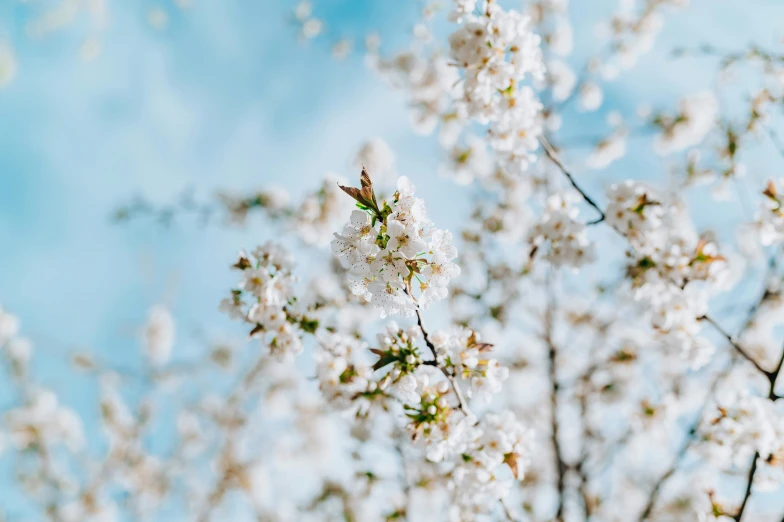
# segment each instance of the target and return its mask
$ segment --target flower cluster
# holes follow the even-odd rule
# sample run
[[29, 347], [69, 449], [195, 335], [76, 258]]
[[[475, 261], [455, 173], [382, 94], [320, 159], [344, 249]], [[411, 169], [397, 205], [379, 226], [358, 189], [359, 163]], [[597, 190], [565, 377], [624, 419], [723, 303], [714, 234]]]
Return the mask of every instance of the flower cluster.
[[493, 164], [489, 155], [484, 141], [475, 136], [469, 136], [465, 138], [465, 143], [456, 143], [449, 149], [446, 160], [440, 167], [440, 174], [447, 178], [452, 178], [457, 184], [467, 185], [476, 180], [486, 181], [492, 173]]
[[118, 387], [118, 380], [115, 375], [105, 375], [101, 382], [100, 403], [102, 418], [102, 426], [109, 443], [110, 454], [119, 457], [114, 470], [120, 490], [134, 497], [143, 513], [148, 513], [159, 505], [168, 492], [169, 479], [161, 458], [148, 452], [144, 446], [142, 438], [143, 428], [148, 421], [151, 413], [148, 405], [136, 411], [127, 403]]
[[277, 219], [287, 216], [290, 212], [289, 203], [289, 195], [285, 190], [273, 188], [256, 192], [250, 195], [238, 195], [226, 192], [221, 192], [217, 194], [217, 198], [220, 204], [226, 211], [226, 218], [231, 224], [244, 225], [248, 218], [249, 213], [255, 209], [263, 209], [269, 217]]
[[319, 383], [319, 389], [330, 404], [339, 409], [346, 409], [357, 405], [360, 412], [364, 410], [363, 405], [357, 403], [360, 398], [368, 398], [378, 391], [378, 387], [371, 377], [373, 369], [369, 366], [356, 361], [356, 357], [366, 348], [362, 342], [354, 338], [336, 333], [328, 333], [320, 343], [320, 349], [315, 353], [316, 373]]
[[242, 320], [253, 325], [249, 336], [260, 339], [273, 355], [281, 359], [300, 354], [303, 348], [301, 338], [302, 331], [314, 332], [318, 325], [303, 315], [293, 312], [294, 301], [293, 287], [296, 280], [291, 271], [293, 263], [288, 252], [278, 245], [269, 242], [257, 248], [250, 255], [242, 251], [233, 267], [243, 274], [237, 288], [231, 291], [231, 296], [221, 302], [220, 308], [232, 318]]
[[[428, 460], [452, 463], [450, 483], [457, 500], [453, 509], [458, 520], [472, 520], [476, 513], [493, 511], [495, 502], [507, 495], [510, 482], [500, 478], [499, 466], [507, 467], [509, 476], [520, 476], [527, 465], [527, 434], [510, 413], [499, 416], [490, 415], [480, 422], [469, 412], [460, 391], [461, 383], [467, 383], [467, 395], [487, 402], [508, 376], [508, 370], [488, 355], [493, 346], [480, 342], [477, 334], [468, 328], [426, 336], [420, 317], [418, 325], [405, 329], [392, 322], [377, 337], [378, 347], [369, 350], [379, 358], [372, 369], [386, 372], [374, 383], [357, 375], [352, 366], [342, 362], [344, 356], [331, 349], [328, 361], [332, 382], [351, 387], [355, 400], [371, 391], [388, 390], [404, 405], [408, 431], [414, 440], [423, 440]], [[448, 281], [460, 272], [452, 261], [457, 255], [448, 232], [433, 228], [426, 216], [423, 202], [413, 196], [413, 188], [407, 178], [401, 178], [392, 202], [378, 202], [369, 175], [363, 169], [360, 188], [342, 188], [357, 201], [359, 209], [353, 212], [350, 221], [332, 243], [333, 251], [350, 274], [352, 290], [380, 308], [383, 316], [390, 314], [411, 315], [434, 300], [445, 297]], [[422, 340], [431, 348], [434, 359], [424, 359], [420, 346]], [[413, 280], [418, 283], [419, 296], [414, 294]]]
[[485, 403], [489, 402], [492, 396], [500, 391], [503, 383], [508, 377], [509, 373], [508, 369], [500, 364], [498, 360], [490, 357], [493, 345], [480, 342], [479, 334], [467, 328], [460, 328], [449, 332], [435, 332], [432, 337], [432, 341], [435, 347], [439, 365], [453, 371], [462, 379], [468, 383], [467, 395]]
[[628, 131], [620, 124], [619, 127], [609, 136], [605, 139], [599, 142], [591, 153], [586, 159], [586, 164], [589, 168], [599, 170], [604, 169], [614, 162], [626, 155]]
[[690, 227], [687, 219], [675, 204], [666, 201], [649, 186], [640, 182], [627, 181], [610, 187], [608, 194], [609, 203], [606, 212], [607, 222], [629, 240], [632, 250], [629, 254], [632, 260], [626, 271], [631, 281], [635, 299], [645, 303], [652, 313], [652, 325], [674, 344], [682, 348], [684, 354], [695, 368], [705, 364], [712, 352], [712, 346], [705, 339], [696, 337], [701, 330], [700, 320], [707, 314], [710, 291], [718, 287], [727, 273], [726, 259], [720, 255], [714, 242], [698, 237]]
[[17, 449], [41, 449], [41, 451], [49, 451], [58, 445], [65, 445], [69, 450], [74, 451], [80, 450], [84, 443], [84, 436], [80, 418], [73, 410], [60, 404], [57, 395], [48, 389], [39, 388], [31, 393], [28, 403], [21, 407], [9, 411], [3, 420], [4, 429], [8, 434], [9, 441]]
[[409, 422], [407, 426], [413, 440], [423, 440], [426, 447], [427, 458], [435, 463], [456, 458], [466, 450], [470, 442], [478, 435], [474, 427], [476, 420], [472, 415], [465, 415], [457, 410], [454, 404], [453, 392], [448, 381], [438, 378], [437, 373], [424, 370], [417, 372], [414, 400], [405, 404], [406, 412]]
[[726, 461], [738, 466], [745, 467], [754, 455], [758, 455], [768, 483], [784, 484], [784, 415], [774, 402], [765, 397], [755, 396], [745, 392], [740, 393], [736, 392], [719, 403], [712, 417], [708, 419], [703, 430], [703, 437], [711, 443], [711, 449], [720, 461]]
[[648, 241], [646, 234], [662, 228], [665, 210], [657, 195], [652, 188], [641, 182], [629, 180], [619, 184], [612, 185], [607, 192], [609, 202], [605, 213], [608, 224], [626, 236], [631, 241], [643, 243]]
[[364, 169], [361, 177], [362, 189], [340, 187], [356, 200], [361, 210], [352, 211], [350, 220], [345, 226], [342, 234], [336, 234], [331, 244], [333, 252], [352, 278], [351, 289], [354, 294], [362, 296], [374, 306], [380, 309], [382, 318], [388, 315], [413, 316], [417, 307], [425, 309], [434, 302], [446, 298], [448, 281], [460, 273], [459, 267], [451, 261], [458, 256], [449, 232], [433, 227], [426, 214], [424, 202], [414, 196], [414, 187], [406, 177], [400, 177], [392, 201], [378, 203], [368, 174]]
[[415, 373], [420, 366], [424, 362], [417, 344], [422, 338], [421, 330], [416, 325], [403, 330], [393, 321], [387, 324], [385, 330], [377, 335], [378, 348], [369, 350], [380, 358], [372, 367], [377, 370], [391, 365], [389, 371], [381, 381], [380, 386], [385, 389], [391, 385], [393, 389], [401, 400], [405, 402], [417, 402], [419, 398]]
[[611, 44], [616, 53], [611, 63], [606, 63], [602, 74], [608, 79], [616, 77], [621, 69], [628, 69], [638, 62], [640, 57], [650, 51], [664, 25], [664, 16], [661, 10], [666, 7], [682, 7], [688, 4], [689, 0], [653, 0], [640, 4], [633, 2], [619, 2], [619, 8], [607, 22], [605, 28], [611, 38]]
[[580, 210], [574, 205], [577, 200], [573, 196], [556, 194], [548, 197], [545, 211], [539, 222], [534, 225], [529, 232], [528, 241], [532, 248], [532, 256], [540, 255], [556, 266], [567, 266], [578, 268], [587, 263], [594, 261], [596, 256], [594, 246], [588, 239], [585, 225], [576, 220]]
[[[339, 177], [331, 173], [327, 173], [318, 188], [304, 194], [300, 202], [291, 202], [288, 193], [281, 189], [268, 189], [256, 192], [249, 195], [239, 196], [227, 193], [219, 193], [218, 199], [230, 222], [239, 225], [245, 224], [251, 211], [263, 211], [265, 216], [274, 220], [284, 221], [289, 229], [293, 231], [305, 245], [325, 245], [329, 243], [335, 222], [344, 214], [348, 206], [337, 185], [340, 181]], [[122, 210], [126, 214], [133, 211], [133, 206]]]
[[710, 91], [703, 91], [691, 97], [685, 98], [680, 102], [680, 110], [675, 116], [659, 115], [654, 118], [653, 124], [661, 129], [661, 133], [654, 141], [655, 150], [661, 155], [665, 155], [684, 150], [699, 144], [714, 126], [716, 122], [718, 107], [718, 102], [714, 94]]
[[455, 394], [460, 381], [450, 382], [444, 376], [457, 375], [470, 384], [470, 394], [485, 398], [499, 389], [509, 372], [493, 359], [482, 359], [492, 346], [479, 343], [477, 334], [466, 328], [449, 333], [439, 332], [431, 336], [437, 359], [423, 362], [415, 341], [423, 339], [415, 327], [403, 331], [393, 322], [378, 337], [381, 348], [370, 350], [380, 358], [373, 368], [392, 367], [379, 383], [379, 389], [386, 389], [391, 385], [402, 403], [408, 421], [407, 428], [413, 439], [423, 441], [428, 461], [451, 464], [449, 484], [453, 499], [451, 515], [454, 519], [470, 521], [489, 514], [495, 509], [497, 501], [506, 497], [511, 488], [513, 477], [522, 478], [529, 463], [531, 433], [519, 423], [511, 412], [486, 415], [480, 420], [468, 412]]
[[507, 496], [512, 486], [512, 477], [521, 480], [529, 466], [533, 440], [533, 432], [522, 425], [509, 410], [497, 414], [487, 413], [473, 430], [475, 437], [463, 452], [461, 461], [452, 472], [452, 495], [453, 503], [452, 512], [457, 520], [466, 521], [485, 520], [493, 511], [498, 502]]
[[291, 226], [299, 237], [308, 245], [325, 245], [329, 243], [335, 222], [346, 212], [349, 207], [337, 186], [340, 180], [336, 175], [327, 174], [318, 190], [306, 195], [297, 207], [291, 209]]
[[473, 15], [474, 2], [458, 2], [453, 19], [461, 21], [461, 25], [449, 38], [451, 56], [463, 72], [462, 96], [457, 103], [460, 113], [483, 124], [489, 124], [489, 143], [507, 168], [514, 172], [522, 172], [534, 158], [532, 153], [538, 146], [538, 138], [541, 133], [541, 105], [532, 87], [519, 84], [529, 76], [536, 80], [543, 80], [545, 71], [540, 44], [542, 39], [532, 31], [530, 18], [514, 10], [505, 11], [492, 1], [485, 2], [483, 11], [479, 16]]
[[764, 245], [769, 245], [776, 244], [784, 240], [784, 211], [779, 190], [781, 183], [778, 184], [770, 180], [763, 194], [765, 197], [757, 214], [756, 219], [760, 242]]
[[[73, 452], [80, 450], [84, 445], [84, 436], [81, 420], [74, 410], [62, 405], [54, 391], [37, 386], [26, 391], [24, 404], [7, 412], [1, 422], [0, 440], [8, 441], [16, 450], [33, 450], [47, 454], [57, 447], [64, 446]], [[19, 318], [0, 309], [0, 354], [10, 365], [16, 378], [20, 380], [24, 378], [33, 350], [33, 345], [30, 340], [19, 335]]]

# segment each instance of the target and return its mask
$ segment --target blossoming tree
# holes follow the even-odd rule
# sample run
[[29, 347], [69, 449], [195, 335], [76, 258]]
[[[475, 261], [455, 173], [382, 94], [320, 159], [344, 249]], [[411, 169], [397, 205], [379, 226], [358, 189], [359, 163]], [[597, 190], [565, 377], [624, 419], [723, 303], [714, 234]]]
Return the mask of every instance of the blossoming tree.
[[[603, 105], [603, 87], [650, 50], [669, 10], [685, 7], [686, 0], [627, 1], [608, 23], [608, 46], [577, 75], [565, 61], [573, 46], [566, 0], [532, 0], [516, 11], [497, 1], [454, 0], [446, 9], [425, 5], [409, 50], [382, 56], [377, 35], [367, 36], [366, 63], [405, 97], [416, 133], [438, 133], [442, 175], [471, 193], [476, 208], [460, 223], [433, 223], [410, 178], [396, 175], [395, 154], [383, 139], [371, 138], [357, 152], [353, 182], [329, 177], [296, 203], [272, 189], [160, 210], [140, 200], [117, 211], [122, 220], [150, 214], [166, 218], [191, 210], [240, 224], [253, 212], [298, 238], [295, 246], [270, 241], [238, 255], [231, 266], [239, 281], [218, 307], [245, 326], [252, 341], [242, 355], [227, 346], [211, 346], [206, 358], [185, 369], [170, 363], [175, 323], [166, 308], [153, 308], [141, 339], [149, 367], [133, 376], [79, 353], [74, 356], [75, 367], [99, 377], [104, 449], [86, 448], [82, 421], [27, 371], [33, 348], [10, 313], [0, 313], [0, 345], [18, 396], [3, 418], [2, 430], [22, 488], [46, 519], [67, 521], [154, 520], [210, 520], [695, 521], [780, 521], [784, 515], [784, 414], [780, 374], [784, 365], [780, 248], [784, 235], [783, 187], [777, 180], [744, 179], [744, 155], [764, 146], [781, 147], [771, 119], [784, 98], [784, 55], [753, 46], [744, 50], [680, 49], [677, 55], [720, 56], [720, 74], [742, 65], [755, 71], [753, 88], [740, 115], [722, 112], [723, 83], [685, 98], [669, 110], [640, 109], [630, 125], [620, 113], [609, 114], [610, 135], [590, 137], [590, 150], [568, 144], [569, 105], [594, 112]], [[602, 187], [582, 182], [581, 170], [604, 170], [624, 156], [630, 137], [648, 138], [655, 151], [671, 161], [673, 175], [659, 183], [635, 179], [633, 172]], [[710, 197], [727, 198], [733, 186], [756, 206], [734, 236], [695, 222], [686, 194], [707, 188]], [[207, 390], [187, 390], [182, 375], [227, 368], [232, 384]], [[318, 39], [325, 28], [305, 1], [294, 12], [303, 38]], [[174, 429], [164, 450], [154, 447], [147, 434], [170, 424]], [[291, 250], [315, 253], [311, 270], [295, 267]], [[332, 50], [337, 59], [353, 51], [343, 39]], [[747, 307], [737, 302], [745, 287], [754, 290]], [[433, 27], [440, 21], [452, 24], [445, 38]], [[434, 321], [451, 325], [438, 331], [429, 327]], [[173, 413], [154, 408], [162, 400]]]

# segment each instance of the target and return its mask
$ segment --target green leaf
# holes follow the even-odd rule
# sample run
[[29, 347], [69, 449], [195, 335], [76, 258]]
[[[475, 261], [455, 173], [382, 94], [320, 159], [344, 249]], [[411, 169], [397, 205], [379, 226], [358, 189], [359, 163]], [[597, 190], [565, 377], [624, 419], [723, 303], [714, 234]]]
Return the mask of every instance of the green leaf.
[[384, 367], [397, 361], [396, 357], [390, 355], [386, 355], [380, 358], [373, 366], [373, 369], [376, 370], [380, 369]]
[[319, 326], [319, 321], [315, 319], [310, 319], [304, 316], [300, 319], [299, 324], [303, 331], [310, 334], [314, 334]]

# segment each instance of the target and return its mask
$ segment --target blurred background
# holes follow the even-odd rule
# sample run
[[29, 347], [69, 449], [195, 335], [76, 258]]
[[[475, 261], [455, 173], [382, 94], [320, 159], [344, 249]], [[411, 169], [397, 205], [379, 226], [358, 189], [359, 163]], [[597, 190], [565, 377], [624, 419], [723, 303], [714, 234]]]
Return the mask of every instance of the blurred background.
[[[242, 227], [227, 227], [186, 216], [166, 225], [149, 218], [118, 224], [113, 218], [117, 208], [138, 196], [165, 206], [187, 193], [208, 200], [217, 189], [241, 193], [268, 186], [285, 188], [292, 198], [318, 185], [328, 171], [353, 181], [352, 159], [363, 139], [383, 137], [397, 154], [397, 172], [413, 179], [435, 222], [447, 226], [470, 207], [464, 190], [438, 177], [439, 149], [434, 139], [413, 134], [402, 96], [389, 88], [364, 64], [363, 39], [373, 31], [381, 37], [381, 54], [405, 48], [423, 5], [409, 0], [315, 0], [312, 14], [324, 23], [321, 36], [305, 40], [294, 17], [295, 1], [188, 0], [114, 2], [110, 0], [1, 0], [0, 5], [0, 305], [22, 318], [22, 331], [35, 342], [39, 356], [35, 366], [43, 384], [62, 392], [62, 399], [87, 416], [94, 406], [92, 384], [68, 376], [66, 353], [83, 349], [120, 365], [140, 365], [138, 332], [151, 306], [161, 302], [171, 309], [178, 326], [174, 360], [203, 349], [203, 339], [243, 333], [217, 312], [217, 304], [235, 280], [227, 268], [237, 250], [264, 242], [274, 233], [260, 218]], [[608, 112], [634, 113], [638, 106], [673, 107], [679, 98], [713, 84], [716, 65], [710, 58], [673, 59], [672, 49], [709, 43], [734, 50], [752, 42], [770, 47], [780, 42], [784, 3], [779, 0], [692, 0], [690, 8], [670, 12], [656, 46], [636, 67], [605, 87], [605, 104], [597, 113], [572, 113], [562, 136], [606, 134]], [[570, 9], [576, 51], [567, 59], [576, 71], [599, 47], [595, 26], [617, 9], [617, 0], [573, 0]], [[614, 177], [657, 177], [665, 166], [648, 147], [640, 148], [631, 139], [628, 155], [604, 172], [577, 172], [588, 188]], [[773, 147], [746, 161], [751, 176], [779, 176]], [[714, 224], [738, 219], [738, 205], [729, 202], [706, 208]], [[353, 41], [353, 49], [342, 59], [335, 58], [332, 45], [341, 40]], [[278, 237], [283, 243], [296, 244], [293, 238]]]

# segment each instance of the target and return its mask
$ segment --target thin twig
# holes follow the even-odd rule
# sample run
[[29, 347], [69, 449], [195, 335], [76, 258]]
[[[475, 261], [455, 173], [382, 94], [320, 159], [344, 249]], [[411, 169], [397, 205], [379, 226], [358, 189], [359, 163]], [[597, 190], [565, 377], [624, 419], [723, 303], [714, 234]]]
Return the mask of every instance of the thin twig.
[[736, 522], [740, 522], [749, 500], [751, 496], [751, 492], [755, 474], [757, 469], [757, 461], [759, 457], [759, 453], [755, 451], [750, 470], [748, 475], [746, 488], [742, 502], [737, 514], [732, 517]]
[[767, 371], [738, 344], [735, 337], [726, 332], [718, 323], [709, 316], [705, 315], [699, 319], [707, 322], [713, 326], [730, 344], [739, 354], [754, 365], [756, 369], [767, 376], [769, 372]]
[[548, 374], [551, 386], [550, 394], [551, 408], [551, 438], [555, 457], [557, 474], [558, 506], [553, 520], [557, 522], [563, 522], [566, 465], [562, 453], [559, 438], [558, 404], [559, 384], [557, 377], [557, 348], [552, 337], [555, 302], [550, 288], [551, 295], [545, 313], [545, 339], [548, 349]]
[[[589, 459], [591, 442], [595, 439], [595, 434], [590, 425], [589, 418], [589, 395], [588, 390], [592, 378], [600, 365], [594, 360], [583, 374], [579, 377], [577, 394], [582, 426], [581, 448], [579, 460], [572, 466], [579, 479], [578, 492], [582, 502], [584, 520], [588, 521], [592, 514], [592, 501], [588, 490], [590, 480], [590, 476], [586, 465]], [[608, 324], [604, 324], [601, 328], [597, 337], [594, 342], [594, 347], [591, 351], [591, 357], [606, 342], [607, 336]]]
[[[709, 316], [705, 316], [698, 318], [711, 324], [733, 347], [741, 356], [751, 363], [757, 370], [768, 378], [770, 384], [769, 399], [774, 400], [780, 398], [775, 391], [775, 384], [784, 364], [784, 347], [782, 351], [782, 356], [777, 367], [774, 371], [767, 371], [737, 343], [735, 337], [726, 332], [718, 323]], [[549, 159], [559, 168], [568, 179], [574, 188], [580, 193], [584, 200], [601, 214], [601, 218], [588, 224], [600, 223], [605, 220], [605, 214], [591, 198], [578, 185], [571, 174], [558, 158], [554, 150], [547, 140], [542, 136], [539, 140], [543, 146]], [[747, 489], [739, 514], [735, 518], [736, 522], [739, 522], [751, 492], [751, 488], [756, 470], [756, 457], [750, 470]], [[561, 463], [559, 459], [559, 487], [560, 499], [556, 520], [561, 520], [563, 505], [563, 492], [561, 488]], [[553, 438], [558, 450], [557, 437]], [[556, 420], [553, 428], [558, 426]], [[674, 471], [668, 473], [669, 477]]]
[[588, 459], [589, 453], [589, 442], [592, 438], [592, 432], [589, 426], [588, 415], [588, 393], [581, 393], [578, 400], [580, 409], [580, 415], [582, 423], [582, 436], [581, 443], [582, 445], [580, 457], [574, 466], [575, 471], [579, 479], [578, 491], [582, 501], [584, 520], [589, 520], [591, 516], [591, 500], [588, 492], [589, 476], [585, 465]]
[[[454, 375], [450, 374], [447, 369], [437, 364], [437, 360], [435, 365], [442, 371], [442, 372], [450, 383], [455, 393], [459, 409], [467, 416], [472, 416], [472, 414], [468, 408], [467, 403], [464, 397], [461, 389]], [[437, 359], [437, 354], [435, 346], [430, 339], [429, 334], [424, 326], [420, 310], [416, 308], [417, 323], [422, 333], [426, 344], [430, 350], [435, 360]]]
[[[228, 409], [233, 410], [238, 407], [247, 394], [253, 387], [256, 381], [268, 364], [269, 360], [265, 355], [258, 358], [252, 367], [245, 375], [228, 397], [226, 403]], [[207, 501], [196, 519], [200, 522], [208, 522], [213, 511], [223, 500], [229, 489], [231, 479], [229, 475], [224, 471], [221, 477], [207, 496]], [[243, 423], [232, 423], [227, 434], [230, 434], [241, 427]], [[230, 452], [230, 438], [221, 450], [221, 454], [226, 454]]]
[[405, 499], [404, 520], [408, 520], [408, 514], [411, 501], [411, 483], [409, 477], [407, 462], [404, 450], [400, 443], [396, 442], [394, 446], [397, 453], [400, 459], [401, 469], [401, 477], [403, 485], [403, 492]]
[[[605, 221], [606, 215], [594, 201], [576, 182], [571, 174], [558, 158], [554, 150], [543, 135], [539, 139], [551, 161], [557, 166], [568, 179], [572, 185], [581, 195], [586, 202], [597, 210], [602, 216], [598, 219], [585, 224], [589, 225], [597, 224]], [[743, 357], [753, 364], [759, 371], [770, 379], [775, 379], [777, 376], [761, 367], [735, 340], [735, 338], [725, 331], [720, 325], [707, 315], [698, 319], [707, 321], [715, 327]], [[627, 237], [620, 231], [611, 227], [624, 237]], [[775, 393], [771, 390], [771, 397], [776, 397]]]
[[[733, 517], [736, 522], [741, 522], [742, 517], [745, 510], [750, 499], [754, 480], [757, 469], [757, 461], [760, 456], [758, 452], [755, 452], [754, 456], [748, 476], [743, 500], [737, 514]], [[782, 353], [780, 357], [775, 370], [771, 372], [766, 373], [770, 381], [769, 396], [770, 400], [775, 400], [778, 398], [775, 392], [775, 383], [784, 366], [784, 347], [782, 347]]]
[[[677, 470], [691, 447], [696, 441], [696, 435], [705, 410], [710, 402], [720, 382], [724, 380], [732, 369], [738, 356], [734, 354], [725, 370], [716, 375], [711, 384], [709, 392], [707, 393], [698, 413], [686, 436], [684, 443], [669, 468], [654, 484], [645, 507], [638, 521], [643, 522], [649, 518], [662, 490], [664, 484]], [[767, 288], [767, 280], [776, 270], [776, 254], [769, 259], [767, 272], [763, 280], [763, 289], [759, 297], [747, 312], [745, 321], [739, 332], [738, 337], [751, 326], [760, 308], [773, 295]]]
[[576, 182], [572, 175], [560, 160], [552, 146], [544, 136], [540, 136], [539, 140], [543, 147], [548, 157], [563, 173], [567, 177], [574, 189], [580, 193], [583, 199], [599, 213], [600, 217], [599, 219], [586, 223], [591, 225], [599, 223], [605, 220], [605, 215], [603, 211], [593, 199], [585, 193], [581, 187]]
[[671, 476], [677, 471], [692, 445], [698, 440], [696, 436], [705, 411], [720, 382], [728, 375], [733, 365], [731, 361], [724, 370], [716, 375], [695, 419], [685, 437], [684, 442], [667, 471], [655, 482], [650, 494], [647, 502], [638, 520], [641, 522], [648, 520], [655, 506], [664, 485]]
[[775, 389], [776, 382], [778, 378], [781, 373], [784, 366], [784, 347], [782, 347], [782, 353], [775, 369], [775, 370], [768, 375], [769, 382], [770, 386], [769, 393], [769, 399], [774, 401], [781, 397], [776, 394]]

